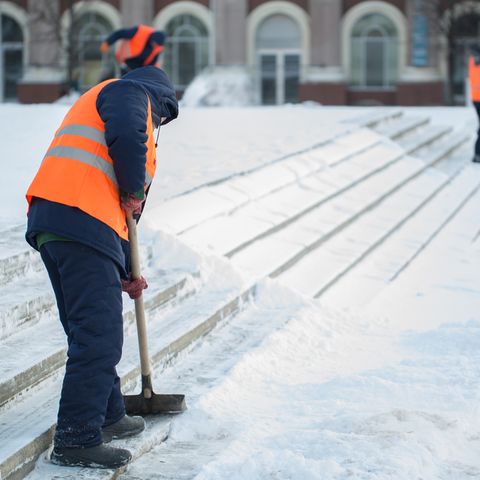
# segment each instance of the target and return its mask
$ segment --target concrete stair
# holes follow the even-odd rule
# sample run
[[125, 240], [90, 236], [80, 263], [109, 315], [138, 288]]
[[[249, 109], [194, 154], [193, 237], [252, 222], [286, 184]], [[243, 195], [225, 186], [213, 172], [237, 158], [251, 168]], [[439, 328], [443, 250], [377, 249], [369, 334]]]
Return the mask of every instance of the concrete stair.
[[[397, 267], [408, 264], [461, 209], [480, 187], [480, 173], [465, 167], [468, 157], [462, 150], [469, 139], [468, 134], [429, 124], [428, 118], [404, 117], [401, 111], [384, 111], [358, 120], [349, 131], [306, 151], [170, 199], [147, 214], [149, 226], [167, 230], [193, 249], [224, 257], [208, 276], [198, 271], [151, 272], [146, 304], [152, 363], [157, 374], [214, 329], [220, 323], [225, 323], [248, 306], [259, 282], [270, 276], [305, 294], [318, 297], [357, 269], [372, 255], [427, 211], [436, 212], [434, 219], [421, 233], [422, 240], [404, 253]], [[48, 280], [36, 253], [20, 248], [2, 256], [9, 249], [7, 241], [0, 245], [0, 281], [7, 293], [0, 305], [0, 478], [10, 480], [24, 478], [51, 442], [65, 357], [65, 340], [58, 321]], [[139, 366], [132, 303], [128, 302], [125, 314], [125, 347], [119, 370], [125, 392], [138, 390]], [[140, 456], [166, 436], [169, 418], [151, 424], [149, 436], [131, 447]], [[120, 473], [102, 472], [94, 477], [89, 470], [59, 468], [56, 478], [113, 478]], [[142, 264], [147, 265], [155, 256], [154, 246], [142, 248]], [[455, 197], [452, 209], [443, 212], [438, 201], [445, 195]], [[21, 246], [22, 228], [9, 230], [7, 239]], [[225, 284], [223, 270], [231, 268], [234, 281]], [[41, 459], [31, 478], [41, 478], [42, 464]], [[26, 282], [30, 289], [22, 296], [19, 292]], [[32, 338], [49, 339], [32, 343]]]

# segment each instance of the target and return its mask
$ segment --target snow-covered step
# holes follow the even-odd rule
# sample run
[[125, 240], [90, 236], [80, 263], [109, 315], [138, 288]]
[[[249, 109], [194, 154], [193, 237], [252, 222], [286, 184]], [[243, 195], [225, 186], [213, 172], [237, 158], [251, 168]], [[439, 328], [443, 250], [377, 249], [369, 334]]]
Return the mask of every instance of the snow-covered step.
[[0, 298], [0, 341], [9, 335], [25, 327], [26, 323], [32, 324], [39, 321], [43, 316], [52, 314], [55, 307], [55, 302], [48, 277], [47, 273], [44, 269], [43, 271], [35, 272], [24, 278], [20, 278], [15, 281], [12, 281], [2, 287], [3, 294]]
[[[150, 311], [148, 329], [150, 354], [154, 370], [159, 370], [176, 355], [214, 328], [218, 323], [241, 310], [255, 290], [254, 285], [245, 285], [239, 280], [232, 281], [232, 285], [226, 285], [224, 276], [217, 279], [209, 278], [208, 287], [173, 308]], [[32, 469], [38, 456], [49, 447], [51, 443], [62, 378], [59, 371], [48, 379], [30, 390], [27, 395], [19, 396], [15, 402], [9, 402], [0, 409], [0, 479], [7, 480], [21, 478]], [[118, 371], [126, 391], [136, 390], [140, 372], [138, 356], [138, 343], [135, 335], [130, 335], [125, 339], [122, 359]]]
[[251, 272], [254, 276], [277, 275], [320, 246], [323, 242], [336, 235], [347, 226], [354, 222], [365, 213], [425, 170], [426, 165], [418, 159], [407, 157], [366, 181], [356, 186], [351, 190], [309, 212], [291, 224], [233, 254], [232, 261], [239, 268]]
[[1, 232], [0, 239], [0, 286], [4, 285], [18, 277], [26, 274], [30, 272], [34, 272], [39, 271], [42, 267], [41, 261], [39, 255], [33, 249], [29, 248], [25, 238], [26, 227], [22, 225]]
[[429, 125], [419, 132], [400, 139], [396, 141], [407, 153], [412, 154], [421, 148], [426, 147], [442, 138], [450, 133], [453, 129], [449, 126]]
[[427, 117], [401, 117], [398, 121], [381, 124], [374, 128], [376, 132], [382, 135], [387, 136], [393, 140], [396, 140], [405, 135], [419, 128], [428, 124], [431, 118]]
[[[55, 309], [53, 307], [51, 313], [44, 316], [38, 323], [27, 328], [21, 327], [13, 334], [2, 340], [0, 352], [0, 407], [33, 386], [43, 381], [59, 369], [63, 367], [66, 354], [65, 337]], [[145, 292], [145, 307], [147, 312], [157, 309], [174, 301], [178, 301], [192, 294], [192, 285], [187, 285], [187, 274], [173, 273], [172, 274], [149, 278], [149, 287]], [[125, 305], [124, 320], [125, 335], [135, 334], [135, 320], [133, 304], [129, 299], [124, 298]], [[33, 342], [32, 338], [49, 338], [49, 343], [39, 342]]]
[[462, 145], [466, 143], [471, 137], [469, 133], [462, 130], [457, 130], [447, 135], [442, 137], [439, 141], [424, 147], [418, 151], [418, 156], [428, 162], [434, 161], [434, 159], [445, 158], [449, 156]]
[[437, 152], [437, 158], [431, 158], [429, 164], [413, 158], [407, 158], [395, 164], [336, 199], [319, 207], [285, 228], [253, 243], [246, 248], [232, 256], [232, 261], [238, 268], [248, 270], [254, 277], [262, 277], [266, 275], [276, 276], [289, 268], [329, 239], [333, 237], [398, 190], [420, 175], [437, 161], [444, 157], [446, 150], [450, 151], [450, 145]]
[[252, 171], [229, 178], [215, 185], [206, 186], [178, 197], [168, 200], [148, 213], [148, 217], [154, 226], [158, 227], [167, 228], [175, 233], [181, 233], [212, 218], [225, 214], [250, 202], [268, 195], [328, 166], [334, 166], [363, 153], [381, 142], [382, 137], [374, 132], [364, 129], [356, 129], [355, 131], [345, 133], [318, 147], [305, 152], [259, 168]]
[[435, 169], [428, 169], [401, 189], [391, 195], [352, 225], [345, 229], [338, 235], [323, 244], [321, 248], [301, 260], [289, 270], [283, 273], [279, 277], [283, 283], [307, 295], [319, 297], [358, 264], [430, 202], [451, 182], [463, 165], [461, 163], [451, 177]]
[[147, 215], [148, 220], [153, 226], [167, 228], [176, 234], [181, 233], [212, 218], [222, 215], [294, 183], [303, 178], [330, 165], [340, 163], [345, 160], [377, 143], [381, 138], [368, 133], [364, 142], [345, 144], [330, 143], [325, 146], [285, 160], [283, 162], [265, 166], [248, 174], [238, 175], [218, 185], [209, 186], [169, 200], [149, 211]]
[[[125, 471], [127, 467], [123, 467], [113, 470], [94, 469], [88, 468], [73, 467], [67, 468], [55, 465], [49, 461], [50, 449], [43, 452], [33, 466], [34, 470], [27, 474], [26, 480], [44, 480], [48, 479], [63, 480], [115, 480]], [[115, 440], [115, 446], [121, 448], [126, 448], [132, 453], [133, 463], [155, 448], [162, 444], [168, 437], [171, 426], [172, 417], [168, 416], [163, 416], [159, 418], [145, 417], [146, 427], [142, 434], [129, 439], [121, 440]], [[32, 469], [32, 464], [27, 466]]]
[[326, 202], [342, 194], [402, 158], [403, 152], [393, 145], [385, 144], [380, 144], [347, 162], [341, 164], [332, 169], [325, 170], [301, 180], [294, 184], [236, 210], [231, 215], [214, 218], [186, 231], [180, 235], [180, 239], [193, 246], [201, 246], [219, 254], [231, 256], [255, 241], [285, 227], [302, 216]]
[[377, 111], [373, 111], [369, 113], [360, 115], [357, 117], [352, 118], [345, 121], [347, 123], [353, 123], [360, 126], [369, 128], [373, 128], [379, 124], [399, 119], [403, 116], [403, 111], [395, 109], [382, 109]]
[[323, 162], [324, 166], [332, 167], [340, 163], [347, 161], [356, 156], [374, 147], [385, 140], [383, 137], [372, 130], [364, 129], [358, 129], [351, 133], [343, 135], [314, 151], [316, 157]]
[[[334, 304], [341, 304], [346, 307], [355, 307], [367, 303], [407, 268], [455, 218], [474, 197], [478, 201], [480, 186], [480, 170], [469, 164], [429, 204], [422, 209], [372, 254], [324, 293], [322, 299], [326, 302]], [[457, 167], [468, 158], [467, 151], [463, 150], [457, 159]], [[350, 292], [347, 299], [344, 294], [346, 291]]]
[[[231, 214], [213, 218], [183, 232], [180, 237], [191, 245], [208, 249], [216, 253], [231, 256], [252, 243], [286, 226], [315, 208], [348, 190], [402, 158], [405, 153], [394, 144], [385, 141], [376, 144], [330, 169], [325, 169], [301, 179], [294, 184], [285, 187], [235, 210]], [[417, 135], [411, 150], [423, 148], [442, 137], [435, 129], [432, 134], [422, 132]], [[442, 129], [442, 135], [447, 133], [449, 129]]]

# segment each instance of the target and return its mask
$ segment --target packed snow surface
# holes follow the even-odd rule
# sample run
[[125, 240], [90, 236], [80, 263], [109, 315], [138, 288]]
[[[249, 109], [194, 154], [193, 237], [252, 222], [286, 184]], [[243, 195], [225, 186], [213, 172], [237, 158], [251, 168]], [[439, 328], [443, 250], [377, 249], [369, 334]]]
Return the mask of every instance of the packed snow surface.
[[[191, 349], [153, 381], [162, 391], [181, 391], [187, 394], [189, 410], [173, 419], [169, 438], [129, 467], [122, 480], [156, 479], [239, 480], [281, 480], [340, 479], [451, 480], [480, 478], [480, 268], [479, 218], [477, 214], [478, 194], [469, 201], [464, 212], [436, 238], [429, 249], [393, 282], [386, 282], [366, 304], [350, 304], [352, 286], [345, 282], [319, 302], [300, 295], [277, 280], [262, 280], [256, 296], [241, 313]], [[212, 290], [241, 285], [244, 274], [224, 262], [193, 251], [171, 235], [153, 228], [149, 212], [166, 199], [226, 176], [245, 171], [308, 148], [349, 127], [342, 121], [366, 112], [359, 109], [286, 107], [268, 108], [183, 109], [178, 120], [161, 132], [158, 173], [139, 238], [161, 252], [152, 268], [200, 270]], [[23, 195], [67, 107], [63, 105], [35, 106], [1, 105], [3, 176], [0, 192], [0, 224], [3, 228], [24, 222], [25, 203]], [[470, 122], [475, 127], [471, 110], [425, 109], [434, 120], [456, 123]]]

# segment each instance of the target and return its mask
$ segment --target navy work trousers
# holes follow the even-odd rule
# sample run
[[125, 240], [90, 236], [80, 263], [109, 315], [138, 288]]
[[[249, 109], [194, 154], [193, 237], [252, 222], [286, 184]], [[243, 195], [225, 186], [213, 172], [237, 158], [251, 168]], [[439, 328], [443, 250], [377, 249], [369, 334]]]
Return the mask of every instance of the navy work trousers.
[[479, 124], [478, 125], [477, 138], [475, 144], [475, 155], [480, 155], [480, 102], [473, 102], [474, 106], [476, 110]]
[[58, 241], [50, 241], [41, 246], [40, 253], [49, 275], [56, 298], [60, 318], [68, 340], [68, 356], [61, 396], [54, 442], [57, 447], [90, 447], [102, 443], [101, 428], [117, 421], [125, 415], [125, 410], [116, 368], [121, 356], [123, 340], [122, 294], [119, 270], [114, 261], [107, 256], [85, 245], [76, 242]]

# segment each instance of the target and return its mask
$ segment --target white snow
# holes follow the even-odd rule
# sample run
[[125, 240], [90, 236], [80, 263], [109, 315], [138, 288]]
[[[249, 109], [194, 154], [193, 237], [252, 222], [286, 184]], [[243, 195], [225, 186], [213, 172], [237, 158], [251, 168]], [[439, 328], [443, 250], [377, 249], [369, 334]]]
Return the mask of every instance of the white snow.
[[182, 106], [195, 107], [228, 107], [249, 106], [255, 103], [254, 92], [255, 91], [253, 78], [244, 67], [216, 67], [212, 69], [206, 69], [194, 78], [185, 91], [181, 102]]
[[[242, 313], [182, 354], [176, 363], [152, 380], [164, 390], [186, 392], [190, 410], [173, 419], [169, 438], [130, 466], [120, 479], [266, 480], [344, 479], [453, 480], [480, 478], [480, 252], [479, 193], [472, 193], [459, 213], [410, 266], [393, 279], [392, 258], [406, 253], [419, 234], [429, 236], [428, 226], [420, 219], [407, 230], [399, 230], [394, 239], [317, 301], [288, 288], [288, 280], [261, 280], [256, 296]], [[306, 151], [326, 139], [352, 128], [346, 121], [370, 110], [366, 109], [289, 106], [277, 108], [183, 108], [178, 120], [160, 132], [158, 174], [139, 230], [147, 272], [200, 271], [199, 287], [207, 285], [210, 292], [241, 290], [251, 279], [239, 263], [220, 260], [201, 249], [194, 250], [175, 234], [199, 216], [210, 214], [219, 206], [199, 189], [196, 203], [182, 205], [186, 215], [180, 219], [161, 217], [162, 208], [178, 194], [238, 173], [251, 171], [295, 152]], [[67, 107], [58, 104], [32, 106], [0, 105], [0, 125], [2, 129], [2, 177], [0, 189], [0, 229], [25, 223], [25, 192]], [[432, 116], [433, 122], [477, 128], [471, 109], [403, 109], [408, 113]], [[235, 190], [216, 191], [223, 202], [242, 202], [246, 191], [255, 196], [261, 187], [242, 175]], [[370, 142], [372, 133], [356, 134], [326, 149], [326, 164], [358, 141]], [[444, 180], [445, 174], [436, 172], [415, 183], [410, 198]], [[335, 187], [361, 173], [366, 165], [359, 161], [354, 171], [340, 170], [329, 177]], [[477, 175], [476, 171], [452, 186], [452, 192], [463, 191]], [[452, 210], [449, 194], [443, 195], [433, 213]], [[260, 271], [270, 252], [249, 259]], [[348, 237], [333, 242], [331, 252], [340, 247], [348, 254]], [[362, 196], [345, 198], [344, 210], [356, 207]], [[392, 199], [391, 210], [377, 220], [388, 224], [390, 214], [401, 209]], [[392, 156], [397, 148], [389, 144], [376, 150]], [[229, 243], [229, 231], [223, 231], [218, 243]], [[326, 209], [325, 223], [340, 213]], [[284, 240], [283, 247], [298, 240], [297, 233]], [[357, 295], [349, 292], [364, 281]], [[51, 474], [44, 464], [42, 474]], [[312, 168], [306, 160], [301, 168]], [[307, 182], [304, 187], [319, 187]]]

